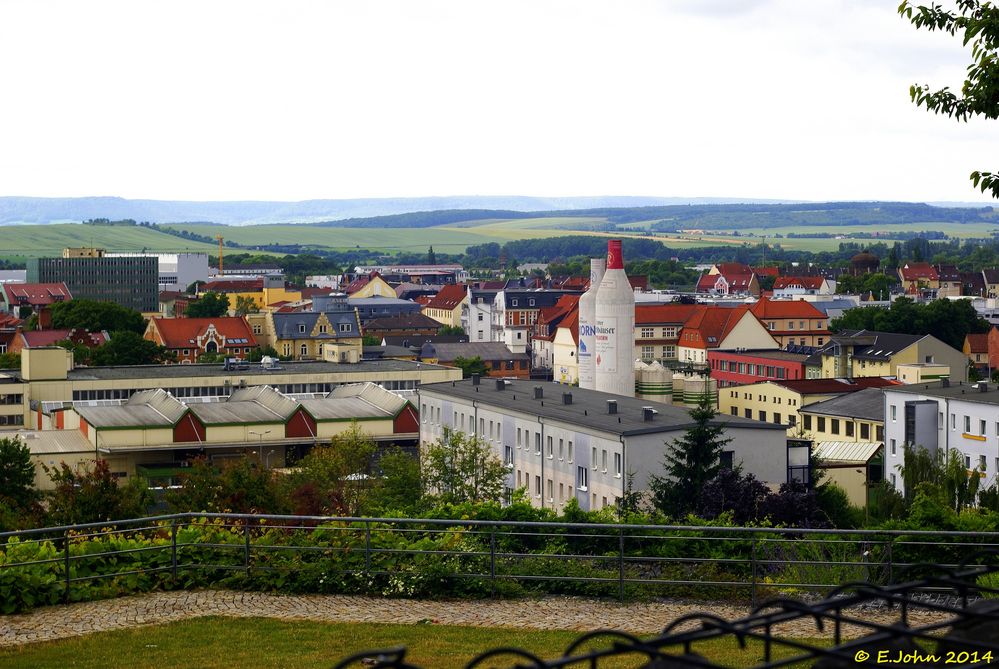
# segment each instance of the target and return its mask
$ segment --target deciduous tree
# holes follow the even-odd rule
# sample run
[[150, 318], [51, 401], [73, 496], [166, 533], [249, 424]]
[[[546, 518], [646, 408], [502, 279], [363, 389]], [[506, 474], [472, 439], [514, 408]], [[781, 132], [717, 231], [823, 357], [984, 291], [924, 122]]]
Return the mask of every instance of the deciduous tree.
[[446, 503], [458, 504], [470, 502], [500, 501], [509, 470], [494, 453], [488, 443], [477, 436], [449, 430], [442, 438], [428, 445], [421, 454], [424, 485]]

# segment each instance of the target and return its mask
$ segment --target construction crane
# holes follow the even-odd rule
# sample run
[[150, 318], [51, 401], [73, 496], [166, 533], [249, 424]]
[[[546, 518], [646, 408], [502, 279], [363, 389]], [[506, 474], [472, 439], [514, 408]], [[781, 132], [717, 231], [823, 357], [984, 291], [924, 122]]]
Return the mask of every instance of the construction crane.
[[218, 242], [219, 246], [218, 271], [219, 276], [223, 275], [223, 235], [216, 235], [215, 238]]

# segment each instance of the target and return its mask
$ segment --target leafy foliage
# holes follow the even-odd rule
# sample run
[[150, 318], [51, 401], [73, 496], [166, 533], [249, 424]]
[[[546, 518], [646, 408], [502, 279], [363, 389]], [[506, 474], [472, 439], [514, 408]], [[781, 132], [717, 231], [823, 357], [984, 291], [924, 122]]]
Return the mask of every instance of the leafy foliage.
[[229, 299], [228, 295], [212, 292], [210, 291], [205, 293], [201, 293], [198, 299], [189, 303], [185, 311], [185, 316], [192, 318], [201, 317], [208, 318], [224, 316], [228, 314], [229, 306]]
[[[999, 117], [999, 60], [995, 57], [999, 44], [999, 7], [980, 0], [956, 0], [957, 11], [950, 11], [937, 4], [914, 7], [909, 0], [904, 0], [897, 11], [917, 28], [945, 32], [953, 36], [962, 35], [962, 46], [971, 46], [971, 63], [967, 69], [967, 76], [958, 95], [946, 87], [932, 91], [929, 86], [916, 84], [910, 87], [910, 97], [916, 105], [936, 114], [942, 114], [959, 121], [968, 121], [970, 117], [981, 116], [993, 120]], [[999, 174], [976, 171], [970, 177], [974, 186], [983, 192], [990, 191], [993, 197], [999, 198]]]
[[450, 430], [442, 438], [428, 445], [422, 454], [422, 476], [427, 489], [434, 492], [443, 502], [450, 504], [461, 504], [471, 502], [499, 502], [509, 470], [493, 453], [490, 445], [480, 437]]
[[249, 314], [259, 313], [259, 307], [251, 297], [243, 295], [237, 295], [234, 310], [235, 315], [242, 316]]
[[144, 338], [133, 331], [122, 331], [112, 333], [110, 341], [93, 350], [90, 359], [92, 364], [98, 366], [158, 364], [175, 360], [175, 355], [162, 346]]
[[223, 512], [248, 513], [281, 512], [280, 495], [271, 472], [260, 467], [257, 459], [252, 456], [222, 461], [220, 466], [212, 466], [205, 457], [194, 460], [190, 469], [181, 476], [181, 487], [169, 491], [166, 497], [167, 504], [175, 512]]
[[270, 344], [263, 347], [256, 347], [247, 354], [246, 359], [249, 362], [260, 362], [263, 357], [269, 357], [278, 358], [278, 352]]
[[0, 354], [0, 369], [20, 369], [20, 353], [5, 352]]
[[969, 300], [954, 300], [940, 299], [927, 303], [917, 303], [906, 297], [900, 297], [893, 301], [889, 309], [860, 307], [847, 310], [842, 317], [830, 321], [830, 329], [836, 332], [847, 329], [865, 329], [906, 334], [932, 334], [951, 347], [961, 350], [966, 335], [970, 333], [987, 333], [991, 326], [977, 313]]
[[141, 517], [152, 502], [151, 494], [145, 481], [138, 477], [131, 478], [121, 486], [112, 473], [107, 460], [99, 459], [90, 466], [81, 464], [75, 469], [63, 462], [52, 468], [42, 466], [54, 484], [54, 489], [46, 495], [49, 522], [60, 525], [96, 522]]
[[683, 436], [668, 444], [663, 463], [665, 477], [650, 473], [649, 484], [655, 507], [668, 515], [682, 517], [694, 509], [698, 495], [707, 482], [714, 478], [721, 469], [720, 458], [724, 448], [731, 440], [723, 437], [724, 427], [712, 422], [717, 415], [715, 407], [706, 400], [702, 400], [701, 404], [691, 409], [689, 413], [694, 423]]
[[353, 516], [359, 514], [371, 484], [368, 476], [376, 448], [375, 444], [355, 420], [347, 430], [333, 437], [329, 445], [315, 447], [301, 460], [287, 482], [296, 513], [306, 515], [340, 515]]
[[478, 375], [482, 377], [489, 376], [489, 369], [479, 355], [472, 358], [467, 358], [459, 356], [455, 358], [454, 365], [462, 370], [462, 378], [469, 378], [474, 375]]
[[29, 447], [16, 437], [2, 437], [0, 441], [0, 506], [5, 512], [0, 514], [0, 531], [23, 524], [18, 518], [26, 519], [37, 514], [38, 491], [34, 488], [35, 466], [31, 460]]
[[121, 331], [130, 331], [141, 335], [145, 330], [145, 320], [140, 312], [119, 305], [112, 302], [101, 302], [85, 299], [73, 299], [65, 302], [56, 302], [51, 307], [52, 326], [56, 329], [79, 329], [93, 332], [106, 331], [110, 332]]

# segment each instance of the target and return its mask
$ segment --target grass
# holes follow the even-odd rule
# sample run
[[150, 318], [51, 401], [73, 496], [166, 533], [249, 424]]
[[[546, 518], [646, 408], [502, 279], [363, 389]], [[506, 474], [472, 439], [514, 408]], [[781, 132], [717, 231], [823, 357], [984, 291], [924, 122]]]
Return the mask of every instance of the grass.
[[[276, 667], [327, 668], [347, 655], [364, 650], [389, 648], [401, 645], [408, 647], [407, 661], [429, 669], [458, 669], [480, 652], [500, 646], [522, 648], [548, 659], [557, 657], [581, 634], [574, 632], [462, 627], [455, 626], [327, 623], [250, 618], [208, 617], [162, 625], [107, 632], [57, 641], [0, 649], [0, 668], [17, 669], [102, 669], [113, 666], [147, 669], [178, 667], [260, 669]], [[696, 644], [693, 651], [715, 662], [734, 667], [748, 667], [763, 660], [762, 644], [750, 642], [744, 651], [732, 639], [724, 639]], [[634, 656], [601, 663], [600, 667], [615, 668], [637, 667], [643, 664]], [[515, 657], [507, 656], [488, 666], [513, 666]], [[775, 648], [775, 657], [788, 655]], [[602, 647], [590, 644], [587, 649]]]
[[78, 224], [48, 224], [35, 225], [3, 226], [0, 230], [0, 257], [15, 258], [60, 256], [63, 249], [67, 247], [96, 246], [115, 251], [140, 251], [144, 249], [151, 251], [190, 252], [217, 252], [217, 246], [188, 240], [147, 228], [126, 226], [94, 226]]

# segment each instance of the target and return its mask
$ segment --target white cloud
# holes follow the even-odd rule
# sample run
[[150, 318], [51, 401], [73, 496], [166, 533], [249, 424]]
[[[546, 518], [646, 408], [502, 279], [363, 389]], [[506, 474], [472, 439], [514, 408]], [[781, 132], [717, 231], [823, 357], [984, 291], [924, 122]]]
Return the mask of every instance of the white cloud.
[[279, 3], [244, 0], [170, 3], [9, 1], [0, 4], [0, 61], [0, 86], [6, 93], [0, 116], [0, 188], [9, 195], [111, 195], [181, 199], [285, 199], [456, 194], [745, 196], [817, 199], [879, 198], [977, 200], [966, 176], [972, 169], [993, 167], [999, 124], [960, 124], [913, 108], [907, 86], [917, 81], [940, 85], [959, 83], [968, 59], [955, 37], [915, 31], [888, 4], [841, 0], [824, 4], [789, 0], [614, 2], [464, 2], [380, 1]]

